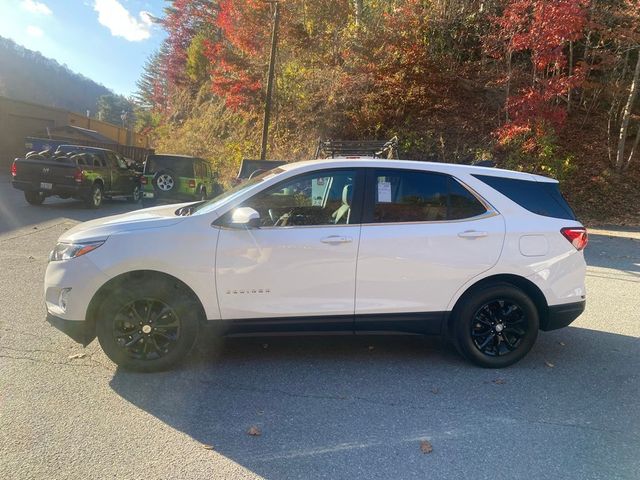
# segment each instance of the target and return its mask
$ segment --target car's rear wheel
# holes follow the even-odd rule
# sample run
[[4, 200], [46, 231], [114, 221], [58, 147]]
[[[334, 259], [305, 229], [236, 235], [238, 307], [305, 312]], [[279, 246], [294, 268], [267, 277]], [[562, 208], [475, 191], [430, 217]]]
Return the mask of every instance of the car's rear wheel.
[[103, 302], [96, 324], [97, 336], [100, 343], [107, 356], [119, 366], [132, 370], [149, 372], [167, 369], [183, 359], [193, 347], [198, 333], [200, 308], [193, 296], [177, 283], [165, 278], [143, 278], [123, 284], [110, 293]]
[[536, 306], [526, 293], [510, 284], [501, 283], [486, 286], [475, 290], [464, 297], [454, 311], [452, 330], [454, 344], [460, 353], [466, 358], [477, 365], [488, 368], [502, 368], [516, 363], [528, 353], [536, 341], [539, 327], [539, 316]]
[[42, 204], [44, 201], [46, 197], [45, 196], [42, 192], [34, 191], [26, 191], [24, 192], [25, 200], [31, 205], [38, 206]]
[[88, 208], [95, 209], [99, 208], [102, 204], [103, 200], [103, 191], [102, 186], [98, 183], [94, 183], [89, 194], [85, 199], [85, 204]]
[[128, 201], [132, 202], [133, 203], [138, 203], [140, 200], [142, 195], [140, 186], [139, 185], [135, 185], [131, 195], [128, 197]]

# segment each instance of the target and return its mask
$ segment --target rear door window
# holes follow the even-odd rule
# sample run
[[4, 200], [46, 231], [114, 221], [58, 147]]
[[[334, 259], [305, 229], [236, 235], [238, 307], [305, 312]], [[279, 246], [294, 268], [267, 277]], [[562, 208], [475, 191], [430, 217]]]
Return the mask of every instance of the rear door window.
[[559, 184], [554, 182], [540, 182], [533, 180], [524, 180], [484, 175], [473, 175], [477, 178], [493, 188], [527, 210], [536, 214], [544, 216], [570, 220], [577, 220], [571, 208], [563, 197], [559, 189]]
[[455, 179], [448, 175], [430, 172], [393, 169], [375, 169], [373, 177], [373, 192], [369, 194], [373, 201], [371, 222], [376, 223], [425, 222], [455, 220], [475, 217], [486, 212], [486, 209], [480, 201]]

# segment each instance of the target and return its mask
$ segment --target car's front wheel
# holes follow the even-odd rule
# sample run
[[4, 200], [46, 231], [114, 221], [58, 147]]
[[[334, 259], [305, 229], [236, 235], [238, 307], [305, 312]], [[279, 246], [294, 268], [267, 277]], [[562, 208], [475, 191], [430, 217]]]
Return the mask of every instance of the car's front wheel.
[[198, 332], [200, 309], [197, 302], [189, 292], [179, 283], [165, 277], [132, 279], [112, 290], [103, 301], [96, 323], [97, 337], [106, 355], [116, 364], [127, 369], [146, 372], [163, 370], [172, 366], [184, 358], [194, 345]]
[[521, 359], [530, 351], [536, 340], [539, 327], [539, 316], [536, 306], [526, 293], [512, 285], [504, 283], [498, 283], [475, 290], [462, 299], [461, 303], [454, 311], [452, 330], [454, 345], [463, 356], [477, 365], [488, 368], [502, 368], [515, 363]]

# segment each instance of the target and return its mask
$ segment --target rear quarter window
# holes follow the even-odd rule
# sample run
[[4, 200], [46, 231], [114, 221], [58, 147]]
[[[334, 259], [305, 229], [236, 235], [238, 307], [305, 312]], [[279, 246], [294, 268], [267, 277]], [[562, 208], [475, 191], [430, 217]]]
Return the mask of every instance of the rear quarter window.
[[570, 207], [560, 192], [558, 183], [552, 182], [540, 182], [533, 180], [524, 180], [491, 176], [487, 175], [472, 175], [496, 190], [527, 210], [533, 213], [544, 216], [562, 219], [572, 220], [576, 220], [575, 215]]

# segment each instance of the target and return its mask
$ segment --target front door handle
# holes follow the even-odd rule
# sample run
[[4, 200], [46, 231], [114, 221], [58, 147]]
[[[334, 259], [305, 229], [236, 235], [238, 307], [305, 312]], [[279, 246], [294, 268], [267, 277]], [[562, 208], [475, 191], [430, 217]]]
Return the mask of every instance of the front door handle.
[[325, 237], [321, 239], [321, 242], [327, 244], [333, 244], [350, 243], [354, 240], [351, 237], [332, 235], [331, 236]]
[[471, 230], [466, 230], [468, 231], [460, 232], [458, 235], [459, 237], [464, 238], [472, 239], [486, 237], [488, 236], [488, 232]]

